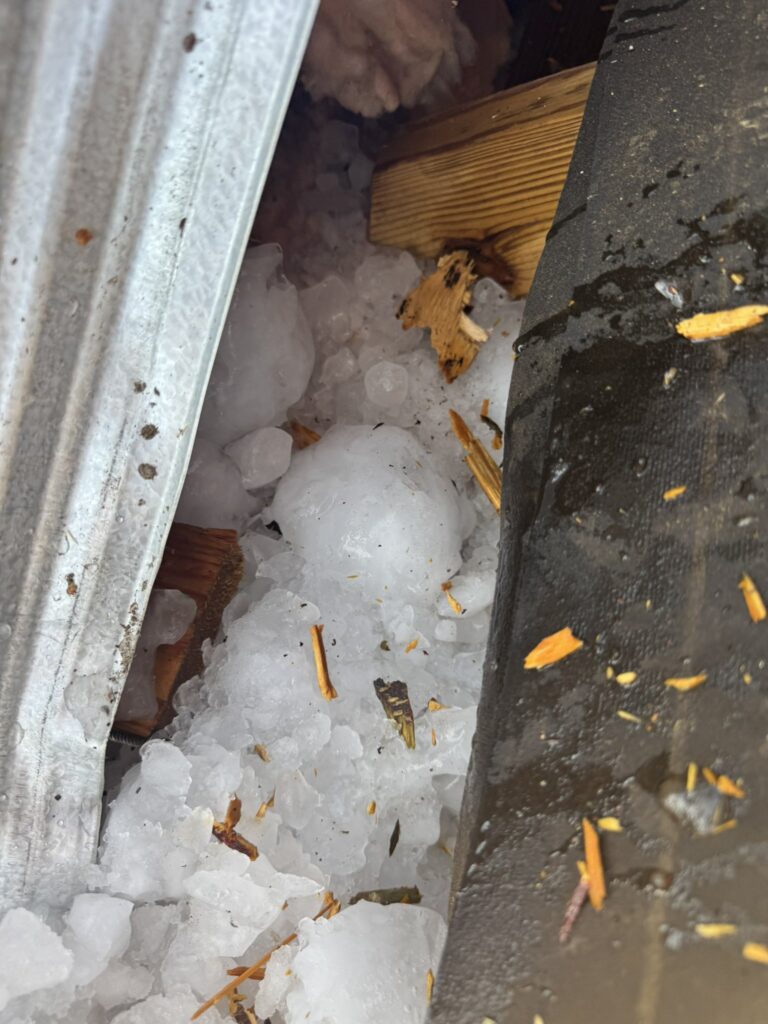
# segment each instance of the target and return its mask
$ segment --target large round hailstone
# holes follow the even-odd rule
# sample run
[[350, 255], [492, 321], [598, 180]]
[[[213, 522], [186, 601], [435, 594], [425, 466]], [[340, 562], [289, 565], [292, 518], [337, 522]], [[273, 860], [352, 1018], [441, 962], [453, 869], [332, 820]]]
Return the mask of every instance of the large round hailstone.
[[308, 323], [299, 303], [297, 290], [281, 274], [282, 253], [279, 246], [270, 244], [249, 251], [243, 261], [211, 377], [200, 421], [199, 435], [222, 447], [256, 429], [280, 424], [285, 418], [287, 409], [301, 398], [309, 381], [314, 363], [314, 344]]
[[461, 564], [461, 514], [454, 486], [435, 471], [428, 453], [412, 435], [399, 427], [335, 426], [320, 441], [295, 455], [289, 470], [279, 484], [271, 511], [285, 536], [297, 552], [328, 576], [363, 588], [370, 598], [404, 595], [408, 599], [428, 599], [440, 593], [440, 584], [457, 572]]

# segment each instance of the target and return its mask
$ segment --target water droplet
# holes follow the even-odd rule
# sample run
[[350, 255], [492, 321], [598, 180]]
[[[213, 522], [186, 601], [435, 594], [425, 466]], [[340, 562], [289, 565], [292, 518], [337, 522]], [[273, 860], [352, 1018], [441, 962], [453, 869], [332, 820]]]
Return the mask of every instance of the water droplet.
[[0, 641], [5, 641], [9, 639], [12, 634], [12, 630], [10, 625], [6, 623], [2, 623], [0, 626]]

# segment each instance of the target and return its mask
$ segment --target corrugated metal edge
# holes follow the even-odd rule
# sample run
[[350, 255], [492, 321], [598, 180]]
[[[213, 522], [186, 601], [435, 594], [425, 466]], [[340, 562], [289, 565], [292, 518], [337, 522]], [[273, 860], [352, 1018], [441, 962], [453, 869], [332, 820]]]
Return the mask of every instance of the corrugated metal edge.
[[106, 739], [185, 471], [205, 386], [249, 230], [315, 11], [316, 0], [233, 0], [226, 4], [114, 0], [62, 5], [49, 0], [32, 0], [0, 10], [0, 218], [0, 334], [4, 371], [0, 388], [0, 477], [3, 585], [0, 589], [0, 853], [4, 867], [0, 889], [3, 905], [66, 899], [96, 849]]

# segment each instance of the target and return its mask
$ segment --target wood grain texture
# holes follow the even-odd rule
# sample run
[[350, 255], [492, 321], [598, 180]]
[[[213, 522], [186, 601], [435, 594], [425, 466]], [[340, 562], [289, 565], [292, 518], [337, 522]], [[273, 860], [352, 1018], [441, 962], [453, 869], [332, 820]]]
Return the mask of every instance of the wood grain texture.
[[467, 248], [474, 258], [479, 272], [493, 275], [515, 296], [527, 295], [562, 190], [596, 65], [590, 64], [533, 82], [416, 123], [381, 153], [373, 177], [369, 235], [373, 243], [397, 246], [429, 259], [449, 249]]
[[203, 642], [214, 637], [219, 627], [223, 610], [234, 595], [242, 576], [243, 560], [236, 531], [227, 529], [207, 529], [175, 522], [171, 528], [154, 588], [178, 590], [195, 600], [197, 607], [195, 618], [183, 636], [173, 644], [158, 647], [155, 658], [155, 689], [159, 710], [153, 720], [121, 721], [115, 724], [118, 730], [145, 737], [167, 723], [172, 715], [172, 698], [178, 686], [203, 670], [201, 649]]

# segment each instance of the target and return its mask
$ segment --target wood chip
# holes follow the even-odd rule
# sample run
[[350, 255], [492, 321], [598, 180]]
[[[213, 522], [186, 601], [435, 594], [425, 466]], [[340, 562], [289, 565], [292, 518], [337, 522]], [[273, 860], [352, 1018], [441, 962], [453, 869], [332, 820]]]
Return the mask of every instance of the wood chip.
[[242, 812], [242, 802], [236, 795], [229, 802], [223, 823], [223, 827], [230, 830], [236, 827], [240, 820]]
[[739, 286], [743, 284], [745, 279], [744, 275], [740, 273], [736, 272], [731, 272], [729, 276], [731, 280], [735, 285]]
[[501, 507], [501, 488], [502, 484], [501, 469], [494, 461], [484, 446], [471, 431], [464, 420], [456, 411], [451, 409], [449, 411], [453, 432], [467, 453], [464, 461], [474, 476], [478, 484], [498, 513]]
[[82, 246], [86, 246], [93, 238], [93, 234], [88, 228], [79, 228], [75, 233], [75, 239], [77, 243]]
[[715, 773], [709, 767], [705, 766], [702, 769], [702, 773], [703, 777], [708, 784], [714, 787], [718, 786], [717, 785], [717, 777]]
[[742, 591], [748, 612], [753, 622], [759, 622], [765, 620], [768, 615], [765, 604], [761, 595], [753, 580], [748, 574], [744, 573], [739, 583], [739, 587]]
[[747, 796], [744, 789], [726, 775], [719, 775], [716, 781], [716, 789], [725, 795], [738, 799], [743, 799]]
[[390, 858], [392, 856], [399, 842], [401, 829], [399, 819], [397, 819], [390, 837], [388, 850]]
[[559, 934], [559, 941], [562, 945], [567, 942], [583, 905], [587, 897], [589, 889], [589, 880], [587, 874], [580, 871], [580, 878], [566, 908], [563, 921]]
[[718, 825], [712, 829], [712, 834], [716, 835], [736, 828], [738, 823], [737, 820], [732, 818]]
[[271, 761], [271, 758], [266, 747], [262, 744], [256, 744], [254, 747], [254, 751], [259, 757], [263, 762], [268, 763]]
[[268, 810], [274, 808], [275, 798], [274, 792], [268, 800], [261, 803], [256, 813], [256, 818], [260, 820], [264, 818]]
[[419, 639], [415, 638], [405, 647], [404, 652], [407, 654], [415, 650], [418, 645]]
[[586, 864], [589, 883], [589, 895], [590, 903], [596, 911], [601, 911], [606, 895], [606, 890], [604, 872], [600, 848], [600, 843], [598, 834], [591, 822], [586, 818], [582, 818], [582, 824]]
[[737, 932], [737, 928], [734, 924], [716, 923], [698, 923], [695, 927], [696, 934], [705, 939], [716, 939], [732, 935]]
[[407, 684], [401, 681], [386, 682], [381, 678], [377, 678], [373, 683], [376, 694], [387, 716], [396, 726], [408, 749], [415, 749], [415, 729], [413, 712], [409, 697]]
[[707, 673], [702, 673], [697, 675], [688, 677], [675, 677], [667, 678], [664, 682], [666, 686], [682, 692], [686, 692], [696, 688], [705, 682], [707, 678]]
[[626, 671], [628, 672], [623, 672], [616, 675], [616, 682], [623, 686], [628, 686], [633, 684], [637, 678], [637, 673], [632, 671]]
[[435, 272], [420, 281], [404, 300], [397, 314], [405, 330], [412, 327], [429, 328], [431, 335], [431, 343], [437, 354], [439, 367], [449, 383], [468, 370], [474, 360], [480, 347], [488, 339], [488, 333], [470, 319], [466, 311], [471, 302], [471, 287], [476, 279], [473, 269], [473, 261], [464, 249], [440, 257]]
[[371, 800], [367, 806], [367, 814], [372, 816], [376, 813], [376, 809], [377, 805], [375, 800]]
[[258, 848], [234, 829], [227, 829], [224, 823], [214, 821], [212, 828], [212, 833], [215, 838], [224, 845], [231, 849], [244, 854], [252, 861], [256, 860], [259, 855]]
[[742, 949], [742, 956], [747, 960], [764, 965], [768, 965], [768, 946], [764, 944], [755, 942], [747, 942]]
[[687, 485], [682, 485], [680, 486], [673, 487], [663, 492], [663, 500], [666, 502], [671, 502], [682, 496], [687, 491]]
[[288, 426], [289, 431], [292, 437], [297, 449], [301, 450], [316, 443], [321, 439], [321, 435], [310, 428], [302, 424], [297, 420], [291, 420]]
[[698, 767], [696, 763], [690, 762], [688, 765], [686, 779], [686, 792], [690, 794], [695, 790], [698, 777]]
[[431, 731], [431, 744], [432, 746], [436, 746], [437, 742], [437, 737], [436, 732], [434, 728], [432, 728]]
[[570, 627], [565, 627], [559, 631], [544, 638], [524, 659], [524, 669], [541, 669], [560, 661], [584, 646], [583, 641], [575, 637]]
[[428, 1004], [431, 1004], [433, 993], [435, 977], [432, 970], [429, 968], [426, 978], [426, 1000]]
[[389, 905], [400, 904], [417, 905], [422, 901], [422, 894], [417, 886], [403, 886], [381, 889], [377, 889], [359, 892], [350, 899], [350, 906], [362, 901], [372, 902], [381, 905]]
[[319, 624], [310, 627], [311, 639], [318, 686], [323, 697], [327, 702], [336, 699], [338, 695], [330, 679], [322, 635], [324, 626]]
[[686, 319], [676, 324], [676, 332], [691, 341], [715, 340], [759, 324], [768, 313], [768, 305], [746, 305], [740, 307], [708, 313], [702, 313]]
[[450, 580], [441, 584], [441, 588], [452, 611], [458, 616], [462, 615], [464, 610], [460, 603], [451, 592], [453, 583]]
[[601, 831], [617, 833], [624, 831], [619, 818], [609, 816], [597, 819], [597, 826]]
[[616, 712], [617, 716], [623, 720], [636, 724], [642, 724], [642, 719], [638, 716], [634, 714], [623, 709], [621, 709]]
[[445, 709], [448, 707], [435, 698], [431, 698], [428, 700], [427, 709], [432, 712], [433, 712]]

